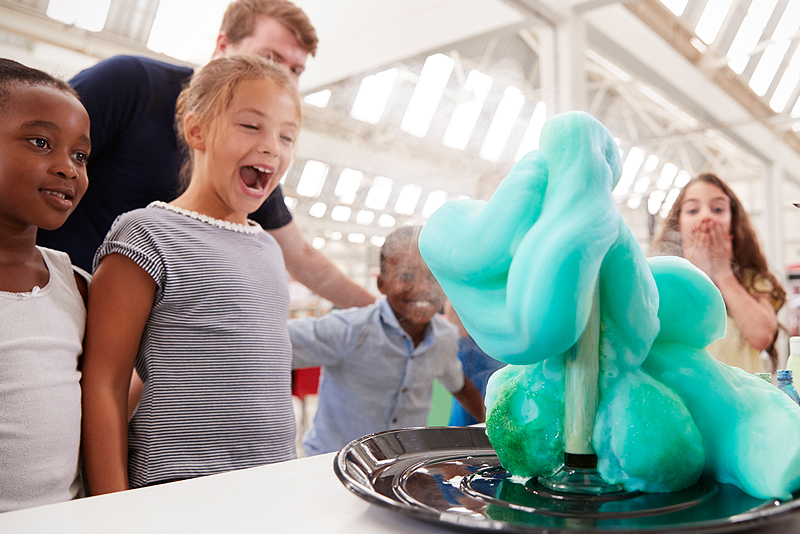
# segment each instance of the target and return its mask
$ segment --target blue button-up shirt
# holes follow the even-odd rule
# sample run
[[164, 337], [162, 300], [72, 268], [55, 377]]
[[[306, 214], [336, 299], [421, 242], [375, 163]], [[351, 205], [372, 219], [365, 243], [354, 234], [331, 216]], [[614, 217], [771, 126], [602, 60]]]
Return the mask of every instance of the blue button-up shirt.
[[355, 439], [377, 431], [425, 425], [431, 404], [433, 380], [437, 379], [451, 392], [458, 392], [464, 386], [464, 376], [457, 354], [458, 333], [455, 327], [437, 313], [429, 323], [423, 340], [416, 348], [411, 338], [401, 327], [386, 299], [382, 298], [373, 305], [345, 310], [334, 310], [320, 318], [303, 318], [289, 321], [289, 330], [294, 352], [293, 368], [322, 366], [318, 405], [313, 424], [303, 438], [304, 451], [310, 455], [336, 451]]

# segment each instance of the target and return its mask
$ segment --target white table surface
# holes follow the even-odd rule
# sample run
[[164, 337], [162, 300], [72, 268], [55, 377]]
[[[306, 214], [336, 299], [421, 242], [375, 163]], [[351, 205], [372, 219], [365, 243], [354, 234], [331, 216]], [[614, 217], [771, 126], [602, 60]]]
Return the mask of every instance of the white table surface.
[[416, 533], [452, 534], [453, 531], [368, 503], [345, 488], [333, 471], [334, 453], [190, 480], [0, 514], [0, 534], [20, 533], [31, 534], [143, 533], [148, 534], [189, 532], [194, 534], [235, 532], [240, 533], [344, 533], [349, 534]]

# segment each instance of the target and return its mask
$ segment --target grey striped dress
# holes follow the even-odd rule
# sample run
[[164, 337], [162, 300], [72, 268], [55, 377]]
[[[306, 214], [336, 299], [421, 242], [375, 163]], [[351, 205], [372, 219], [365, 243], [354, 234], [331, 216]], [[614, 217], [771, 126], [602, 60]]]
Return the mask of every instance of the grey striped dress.
[[142, 398], [129, 424], [129, 475], [131, 488], [177, 479], [190, 478], [287, 460], [295, 458], [295, 424], [291, 400], [290, 379], [292, 354], [287, 325], [289, 299], [283, 255], [275, 239], [253, 222], [250, 226], [231, 224], [156, 202], [146, 208], [122, 214], [115, 222], [95, 257], [95, 268], [106, 254], [119, 253], [132, 259], [153, 277], [157, 285], [155, 301], [143, 334], [135, 365], [144, 382]]

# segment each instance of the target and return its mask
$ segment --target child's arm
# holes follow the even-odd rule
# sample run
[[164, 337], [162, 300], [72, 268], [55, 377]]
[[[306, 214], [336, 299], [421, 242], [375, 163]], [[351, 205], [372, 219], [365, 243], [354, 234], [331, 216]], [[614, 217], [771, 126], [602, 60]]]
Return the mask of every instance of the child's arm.
[[132, 260], [120, 254], [109, 254], [102, 259], [90, 286], [87, 324], [82, 381], [83, 408], [82, 429], [82, 451], [90, 489], [94, 495], [128, 489], [127, 466], [128, 443], [127, 428], [127, 410], [128, 390], [134, 363], [144, 328], [154, 302], [156, 285], [152, 277]]
[[458, 392], [452, 393], [456, 399], [469, 414], [479, 422], [485, 422], [485, 409], [484, 400], [479, 390], [471, 380], [464, 374], [464, 385]]
[[776, 314], [771, 302], [770, 293], [758, 293], [751, 295], [739, 282], [731, 272], [727, 277], [720, 277], [715, 280], [715, 284], [722, 294], [729, 314], [736, 323], [750, 344], [759, 351], [768, 349], [778, 332], [778, 323]]
[[348, 346], [352, 333], [352, 324], [343, 316], [333, 311], [321, 317], [317, 318], [310, 317], [288, 320], [288, 326], [293, 352], [293, 369], [299, 369], [312, 367], [334, 365], [340, 363], [349, 352]]
[[724, 232], [719, 224], [712, 224], [707, 231], [697, 230], [693, 232], [694, 238], [683, 244], [684, 256], [708, 275], [721, 292], [729, 314], [737, 324], [751, 345], [758, 350], [765, 350], [771, 345], [778, 330], [777, 318], [768, 293], [758, 293], [751, 295], [735, 276], [731, 266], [733, 255], [732, 237]]

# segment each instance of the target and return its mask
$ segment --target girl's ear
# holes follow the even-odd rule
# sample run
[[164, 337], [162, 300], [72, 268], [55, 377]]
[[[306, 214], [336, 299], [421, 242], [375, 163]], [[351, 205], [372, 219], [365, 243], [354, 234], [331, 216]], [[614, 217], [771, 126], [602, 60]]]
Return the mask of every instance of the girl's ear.
[[206, 147], [206, 133], [196, 114], [192, 113], [188, 113], [184, 119], [184, 130], [187, 143], [193, 149], [201, 151], [205, 151]]

